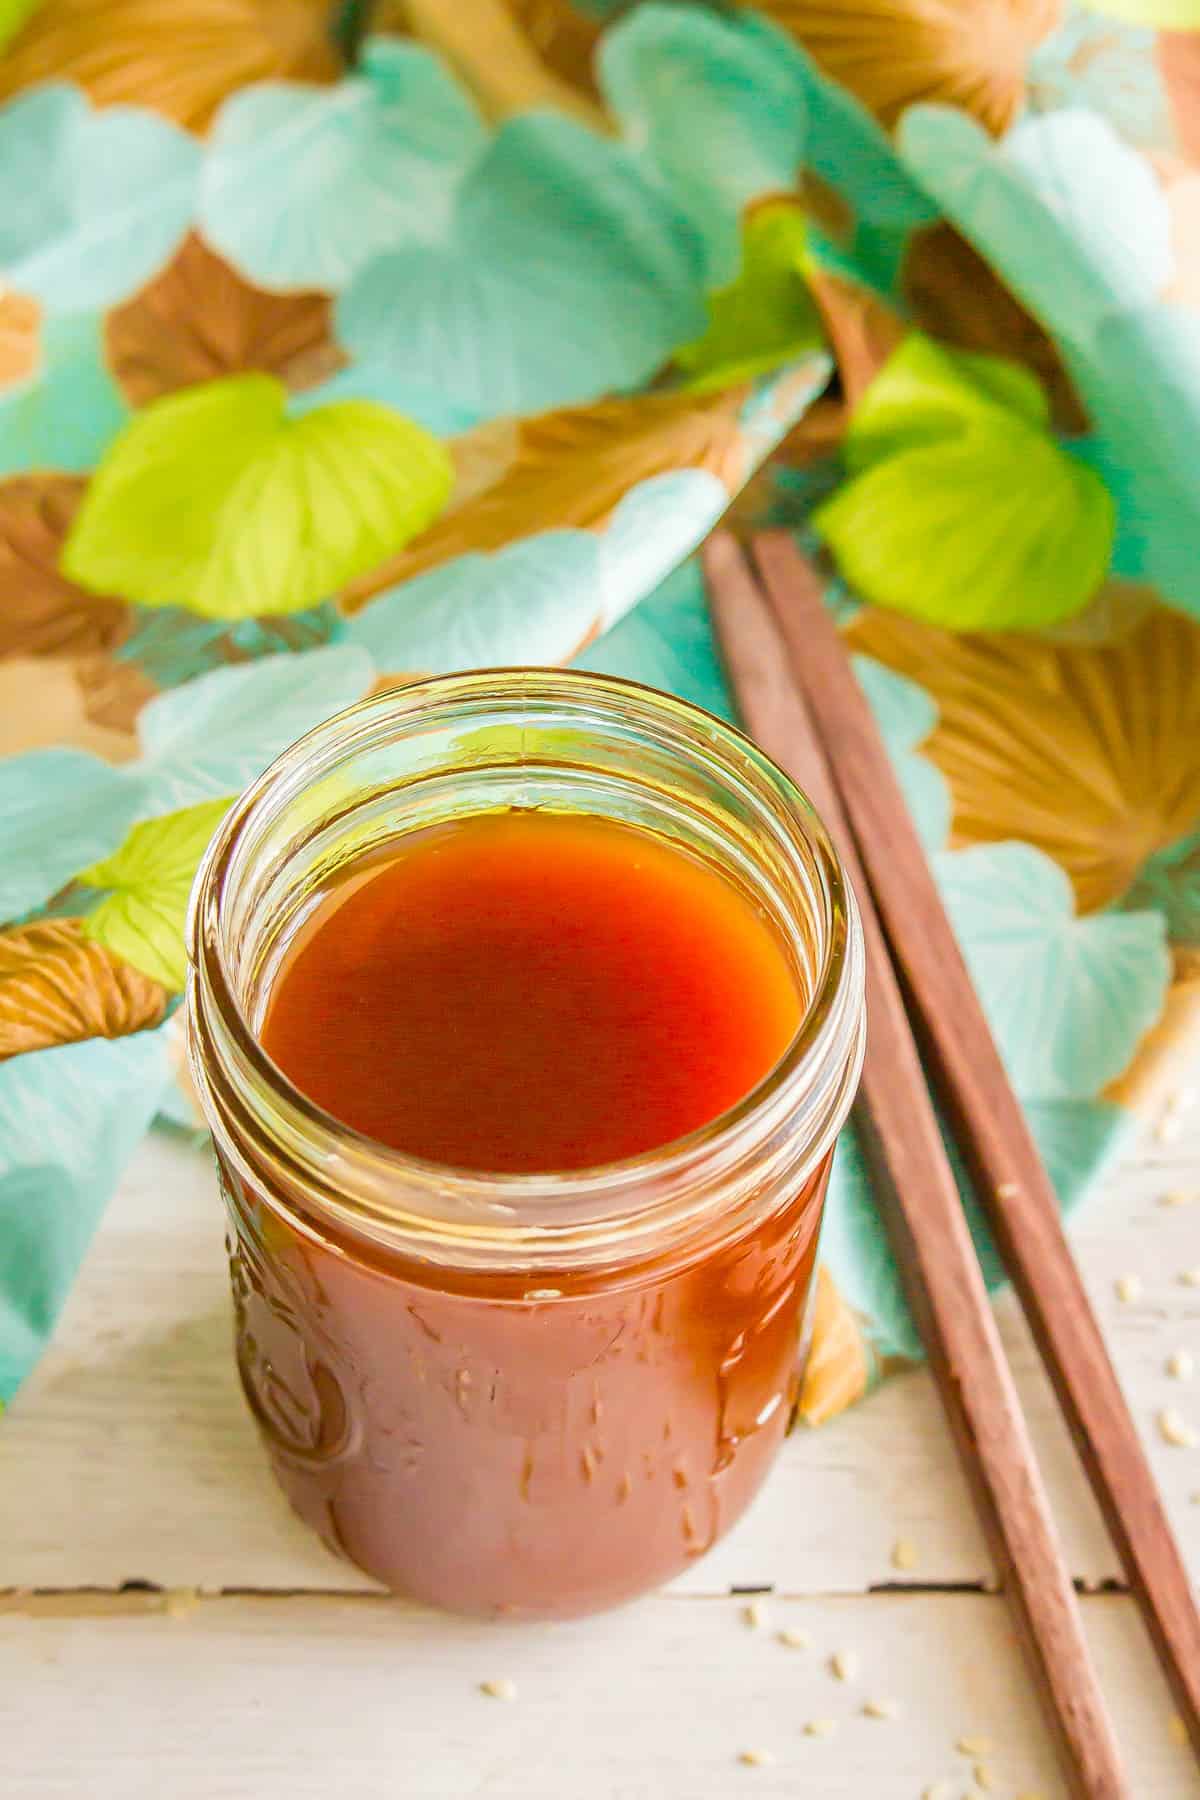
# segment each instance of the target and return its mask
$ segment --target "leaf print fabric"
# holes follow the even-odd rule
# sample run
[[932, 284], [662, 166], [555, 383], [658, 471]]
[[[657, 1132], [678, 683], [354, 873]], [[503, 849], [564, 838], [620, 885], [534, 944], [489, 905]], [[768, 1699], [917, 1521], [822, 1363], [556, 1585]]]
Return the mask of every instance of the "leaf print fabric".
[[440, 444], [421, 428], [372, 402], [345, 400], [289, 419], [282, 383], [256, 373], [203, 384], [152, 402], [122, 429], [99, 466], [68, 535], [61, 566], [74, 581], [102, 592], [118, 590], [147, 606], [182, 603], [212, 618], [295, 611], [312, 606], [396, 550], [437, 512], [450, 487], [450, 464]]
[[[1200, 937], [1199, 492], [1180, 448], [1200, 436], [1200, 26], [1180, 0], [897, 0], [764, 0], [760, 8], [511, 0], [488, 19], [426, 0], [373, 13], [373, 38], [317, 0], [12, 0], [0, 18], [0, 1059], [0, 1400], [12, 1393], [44, 1342], [121, 1162], [162, 1097], [184, 975], [182, 915], [196, 862], [227, 800], [313, 723], [419, 673], [509, 662], [570, 662], [660, 684], [728, 717], [732, 709], [693, 552], [715, 523], [784, 525], [812, 552], [1065, 1208], [1085, 1193], [1197, 1014], [1186, 971]], [[833, 1181], [805, 1418], [827, 1418], [916, 1343], [849, 1135]], [[999, 1272], [972, 1196], [963, 1192], [989, 1279]]]

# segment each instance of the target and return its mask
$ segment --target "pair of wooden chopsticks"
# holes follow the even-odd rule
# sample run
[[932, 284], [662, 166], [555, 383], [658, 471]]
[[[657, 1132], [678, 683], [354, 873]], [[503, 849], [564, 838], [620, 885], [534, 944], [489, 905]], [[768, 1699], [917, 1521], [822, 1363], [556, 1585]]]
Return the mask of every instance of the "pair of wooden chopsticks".
[[1200, 1749], [1200, 1618], [1149, 1467], [1063, 1230], [1053, 1189], [1007, 1077], [876, 727], [811, 567], [783, 532], [755, 539], [752, 570], [732, 536], [715, 535], [704, 552], [711, 611], [729, 676], [747, 729], [809, 795], [834, 839], [859, 900], [867, 949], [868, 1048], [855, 1116], [910, 1302], [1056, 1737], [1072, 1794], [1105, 1800], [1130, 1794], [1017, 1391], [1003, 1351], [923, 1071], [918, 1039], [948, 1112], [988, 1219], [1197, 1753]]

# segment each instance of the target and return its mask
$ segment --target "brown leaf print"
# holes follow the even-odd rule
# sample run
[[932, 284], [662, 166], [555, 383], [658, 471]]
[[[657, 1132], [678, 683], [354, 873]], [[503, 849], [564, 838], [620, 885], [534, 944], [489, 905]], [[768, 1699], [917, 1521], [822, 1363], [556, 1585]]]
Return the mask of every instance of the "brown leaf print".
[[836, 361], [844, 404], [851, 412], [885, 363], [907, 334], [907, 327], [891, 308], [867, 287], [832, 271], [816, 267], [808, 272], [809, 285]]
[[0, 102], [45, 80], [70, 80], [80, 85], [97, 105], [134, 104], [150, 107], [187, 129], [203, 132], [226, 95], [247, 83], [271, 78], [332, 83], [341, 71], [329, 31], [331, 9], [327, 0], [188, 0], [183, 4], [144, 0], [43, 0], [0, 58]]
[[179, 388], [252, 370], [276, 375], [292, 387], [302, 387], [335, 372], [346, 360], [331, 339], [331, 297], [317, 291], [274, 295], [251, 285], [192, 231], [168, 266], [134, 297], [108, 314], [104, 329], [106, 356], [116, 381], [131, 404], [138, 407]]
[[564, 112], [592, 128], [607, 132], [610, 121], [597, 101], [561, 75], [545, 60], [518, 16], [522, 9], [497, 0], [405, 0], [387, 9], [387, 22], [402, 21], [406, 30], [440, 54], [463, 84], [470, 89], [482, 113], [494, 122], [532, 110], [547, 109]]
[[1026, 634], [950, 633], [881, 609], [866, 608], [846, 627], [847, 644], [919, 683], [939, 707], [939, 721], [920, 749], [943, 771], [953, 795], [952, 843], [958, 846], [1015, 839], [1036, 845], [1070, 875], [1081, 911], [1096, 911], [1126, 892], [1148, 857], [1184, 836], [1200, 814], [1200, 623], [1160, 606], [1109, 642], [1072, 644]]
[[83, 935], [83, 920], [65, 917], [0, 932], [0, 1059], [94, 1037], [117, 1038], [159, 1023], [164, 1015], [167, 996], [163, 987]]
[[1029, 52], [1057, 25], [1063, 0], [759, 0], [760, 8], [808, 49], [824, 72], [849, 89], [889, 129], [909, 105], [927, 101], [954, 105], [972, 114], [987, 130], [1000, 135], [1011, 123], [1022, 101]]
[[57, 567], [61, 549], [86, 485], [84, 478], [56, 473], [36, 473], [0, 481], [0, 660], [13, 656], [72, 656], [112, 650], [130, 634], [132, 613], [121, 599], [91, 595], [66, 578]]
[[507, 0], [508, 6], [534, 50], [545, 66], [572, 86], [593, 97], [597, 96], [593, 56], [602, 31], [600, 20], [586, 15], [568, 0]]
[[0, 290], [0, 388], [27, 380], [37, 371], [40, 353], [40, 309], [36, 301], [16, 292]]
[[113, 662], [101, 653], [94, 658], [10, 657], [0, 660], [0, 756], [55, 746], [81, 749], [112, 763], [127, 762], [138, 754], [138, 742], [131, 725], [135, 710], [153, 690], [141, 672]]
[[1039, 378], [1049, 397], [1053, 421], [1060, 430], [1073, 434], [1087, 430], [1087, 418], [1053, 340], [1016, 299], [975, 249], [948, 223], [939, 223], [913, 233], [901, 273], [901, 286], [915, 323], [929, 335], [954, 348], [1006, 356], [1020, 362]]
[[131, 662], [116, 660], [102, 653], [72, 659], [71, 667], [80, 691], [84, 717], [94, 726], [117, 734], [132, 735], [142, 707], [160, 691], [143, 669]]
[[468, 551], [490, 551], [537, 532], [566, 527], [599, 528], [631, 487], [654, 475], [680, 469], [703, 468], [718, 476], [733, 493], [744, 478], [746, 455], [738, 415], [746, 387], [712, 393], [651, 393], [554, 411], [516, 422], [515, 446], [495, 421], [463, 435], [449, 446], [457, 467], [474, 470], [491, 455], [499, 466], [495, 478], [480, 485], [477, 473], [465, 498], [452, 497], [450, 510], [386, 565], [352, 587], [342, 598], [346, 611], [357, 611], [374, 593]]
[[797, 1414], [807, 1425], [815, 1426], [839, 1414], [862, 1397], [869, 1383], [871, 1367], [863, 1323], [840, 1293], [824, 1266], [818, 1268], [813, 1308], [812, 1342], [797, 1403]]

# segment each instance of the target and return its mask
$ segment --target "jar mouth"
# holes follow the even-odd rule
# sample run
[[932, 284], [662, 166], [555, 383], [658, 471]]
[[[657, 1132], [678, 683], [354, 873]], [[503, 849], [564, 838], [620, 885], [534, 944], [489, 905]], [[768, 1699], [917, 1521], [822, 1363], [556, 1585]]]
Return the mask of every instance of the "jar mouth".
[[[274, 1176], [288, 1193], [290, 1207], [318, 1231], [326, 1223], [431, 1260], [535, 1267], [604, 1260], [605, 1250], [623, 1256], [689, 1229], [719, 1188], [732, 1214], [788, 1160], [787, 1180], [798, 1183], [827, 1153], [849, 1110], [862, 1063], [864, 958], [856, 904], [826, 830], [805, 794], [742, 731], [688, 702], [623, 678], [556, 668], [503, 668], [429, 678], [361, 700], [297, 739], [233, 804], [210, 844], [193, 886], [187, 926], [189, 1056], [200, 1101], [220, 1150], [250, 1182]], [[474, 708], [481, 718], [497, 705], [558, 716], [624, 714], [668, 744], [673, 755], [706, 759], [809, 865], [822, 907], [820, 951], [797, 1032], [774, 1066], [739, 1101], [684, 1136], [622, 1160], [557, 1172], [490, 1172], [431, 1162], [366, 1137], [319, 1106], [297, 1087], [265, 1051], [239, 986], [228, 930], [231, 891], [246, 873], [239, 865], [273, 815], [390, 733], [420, 732], [424, 721]], [[796, 1162], [793, 1125], [799, 1109], [809, 1117], [802, 1158]], [[472, 762], [472, 774], [525, 766], [510, 754], [496, 763]]]

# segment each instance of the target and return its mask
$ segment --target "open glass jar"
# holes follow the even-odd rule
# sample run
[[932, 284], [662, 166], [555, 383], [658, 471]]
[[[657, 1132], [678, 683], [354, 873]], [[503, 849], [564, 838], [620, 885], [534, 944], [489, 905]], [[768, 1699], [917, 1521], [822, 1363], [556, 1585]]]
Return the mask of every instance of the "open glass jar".
[[[280, 1481], [296, 1509], [337, 1550], [392, 1588], [457, 1611], [565, 1616], [613, 1605], [671, 1578], [729, 1527], [756, 1492], [788, 1426], [829, 1164], [858, 1079], [863, 1043], [863, 950], [855, 906], [825, 832], [802, 795], [756, 747], [729, 726], [670, 697], [614, 679], [559, 671], [513, 669], [449, 677], [378, 695], [325, 723], [287, 751], [226, 815], [198, 876], [189, 923], [189, 1038], [194, 1077], [212, 1133], [228, 1213], [238, 1361], [245, 1392]], [[785, 946], [807, 1010], [783, 1059], [740, 1104], [688, 1137], [630, 1161], [564, 1174], [490, 1176], [422, 1162], [358, 1135], [304, 1098], [258, 1043], [272, 982], [291, 941], [346, 866], [411, 830], [510, 807], [595, 813], [636, 826], [712, 863], [756, 903]]]

